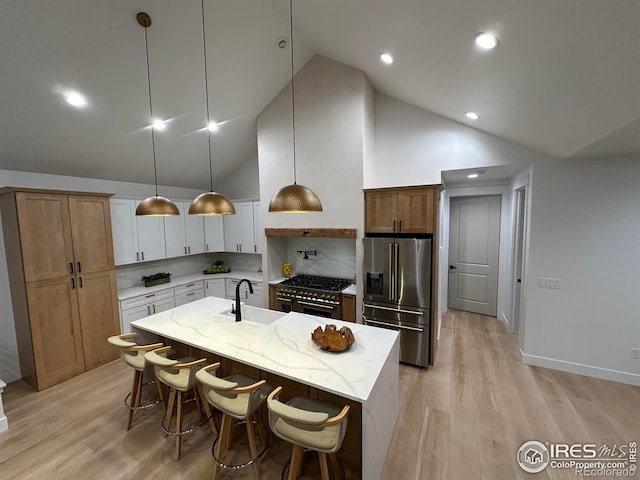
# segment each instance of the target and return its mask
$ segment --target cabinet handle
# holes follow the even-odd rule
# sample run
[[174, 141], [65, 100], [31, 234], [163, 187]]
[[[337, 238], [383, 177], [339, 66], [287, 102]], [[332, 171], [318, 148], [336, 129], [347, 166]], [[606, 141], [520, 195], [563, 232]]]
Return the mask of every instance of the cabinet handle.
[[81, 271], [81, 262], [78, 261], [77, 264], [77, 272], [80, 273], [81, 273], [82, 269]]
[[83, 288], [83, 282], [82, 277], [78, 277], [79, 279], [79, 288]]
[[144, 252], [141, 252], [141, 257], [143, 262], [145, 260], [144, 256]]
[[205, 246], [206, 251], [208, 252], [209, 250], [209, 246], [207, 243]]
[[72, 277], [71, 280], [71, 285], [72, 287], [70, 288], [74, 289], [76, 288], [75, 285], [75, 278]]
[[157, 294], [153, 293], [151, 294], [145, 295], [145, 298], [150, 298], [155, 296]]
[[186, 295], [186, 296], [190, 296], [195, 295], [196, 292], [191, 292]]
[[155, 315], [156, 311], [155, 304], [152, 305], [153, 312]]
[[257, 253], [257, 245], [254, 244], [254, 253]]
[[185, 245], [184, 249], [184, 253], [186, 256], [187, 252], [187, 248]]
[[190, 254], [191, 253], [190, 248], [190, 246], [186, 247], [188, 248], [188, 253]]
[[190, 283], [185, 285], [186, 287], [190, 287], [194, 285], [194, 283]]
[[70, 274], [74, 274], [74, 269], [73, 262], [71, 262], [69, 263], [70, 269]]
[[399, 232], [403, 231], [402, 230], [402, 220], [400, 220], [399, 223]]
[[394, 220], [393, 223], [393, 230], [395, 233], [396, 229], [396, 220]]
[[136, 261], [140, 261], [140, 256], [139, 252], [136, 252]]
[[151, 309], [149, 305], [147, 305], [148, 315], [152, 314], [151, 313]]

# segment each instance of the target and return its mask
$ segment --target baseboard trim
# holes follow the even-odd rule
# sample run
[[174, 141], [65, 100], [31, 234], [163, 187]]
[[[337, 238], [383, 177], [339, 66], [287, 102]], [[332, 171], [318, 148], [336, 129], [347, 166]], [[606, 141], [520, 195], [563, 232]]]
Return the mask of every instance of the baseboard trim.
[[631, 373], [571, 362], [526, 354], [520, 350], [522, 362], [527, 365], [536, 366], [546, 368], [607, 380], [638, 386], [640, 386], [640, 374]]

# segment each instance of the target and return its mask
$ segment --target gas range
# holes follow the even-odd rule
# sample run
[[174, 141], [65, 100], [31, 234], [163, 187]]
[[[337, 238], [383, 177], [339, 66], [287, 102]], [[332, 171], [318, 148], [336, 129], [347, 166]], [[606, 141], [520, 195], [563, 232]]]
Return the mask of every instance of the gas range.
[[299, 275], [285, 280], [276, 286], [276, 297], [278, 310], [287, 312], [292, 311], [339, 319], [342, 317], [342, 298], [341, 291], [353, 283], [346, 279]]

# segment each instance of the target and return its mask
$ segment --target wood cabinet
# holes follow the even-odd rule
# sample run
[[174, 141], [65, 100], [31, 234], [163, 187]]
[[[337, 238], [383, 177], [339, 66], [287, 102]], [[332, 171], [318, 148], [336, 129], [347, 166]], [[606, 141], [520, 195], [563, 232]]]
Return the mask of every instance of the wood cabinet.
[[106, 345], [106, 337], [119, 333], [119, 326], [109, 200], [107, 195], [35, 190], [3, 189], [0, 193], [0, 200], [12, 302], [21, 369], [24, 378], [38, 391], [117, 358], [117, 352]]
[[342, 294], [342, 319], [345, 321], [356, 322], [356, 296], [348, 294]]
[[439, 185], [432, 186], [408, 187], [385, 189], [365, 190], [365, 233], [405, 233], [409, 234], [424, 233], [434, 233], [437, 228], [437, 209]]
[[163, 217], [136, 216], [135, 212], [139, 201], [130, 199], [110, 199], [114, 259], [115, 265], [122, 265], [145, 261], [151, 261], [166, 258], [166, 254]]

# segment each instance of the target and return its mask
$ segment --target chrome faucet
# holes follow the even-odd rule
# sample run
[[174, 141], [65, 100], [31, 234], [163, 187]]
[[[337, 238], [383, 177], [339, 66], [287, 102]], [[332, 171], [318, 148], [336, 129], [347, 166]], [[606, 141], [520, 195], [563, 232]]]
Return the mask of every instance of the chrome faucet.
[[238, 282], [236, 286], [235, 297], [235, 321], [239, 323], [242, 319], [241, 316], [240, 293], [240, 287], [243, 282], [247, 282], [249, 288], [249, 292], [252, 294], [254, 293], [252, 285], [249, 279], [243, 279]]

